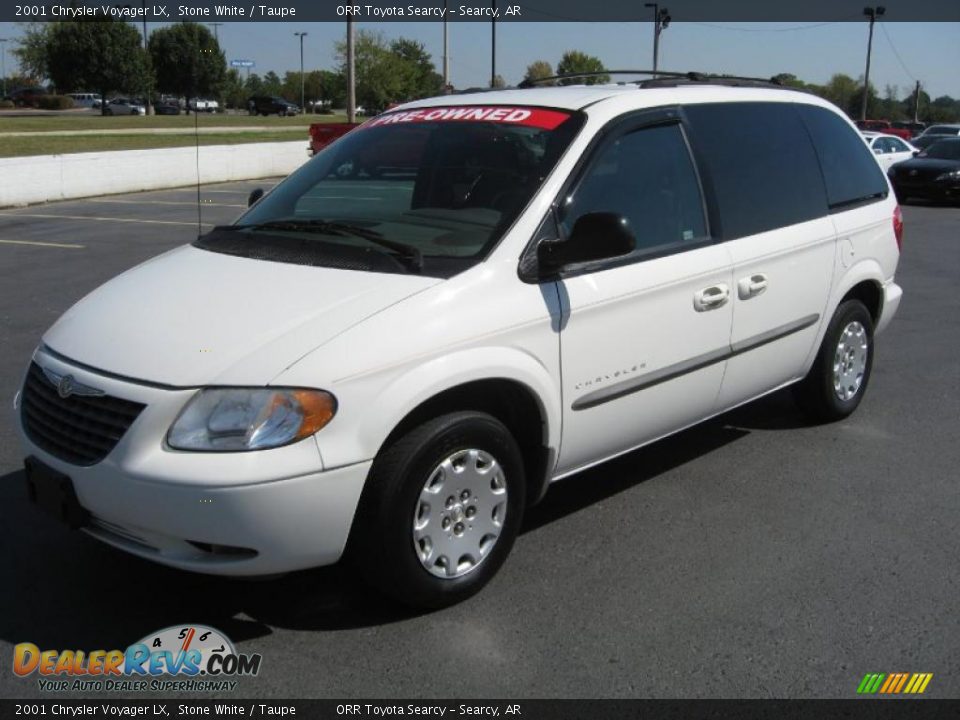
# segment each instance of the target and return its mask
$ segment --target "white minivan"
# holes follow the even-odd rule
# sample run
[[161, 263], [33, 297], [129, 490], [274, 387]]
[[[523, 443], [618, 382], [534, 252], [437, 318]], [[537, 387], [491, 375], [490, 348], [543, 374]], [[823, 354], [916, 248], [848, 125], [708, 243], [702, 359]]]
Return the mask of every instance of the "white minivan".
[[891, 321], [902, 295], [894, 279], [902, 233], [901, 215], [886, 178], [854, 126], [834, 106], [809, 94], [728, 79], [681, 76], [630, 84], [516, 89], [420, 100], [379, 115], [332, 144], [255, 203], [239, 220], [127, 271], [78, 302], [41, 338], [16, 399], [30, 498], [68, 524], [123, 550], [180, 569], [226, 575], [267, 575], [338, 562], [344, 556], [374, 586], [409, 604], [433, 608], [459, 601], [481, 588], [505, 561], [527, 508], [555, 481], [792, 384], [799, 402], [816, 420], [829, 421], [851, 414], [864, 396], [874, 359], [874, 336]]

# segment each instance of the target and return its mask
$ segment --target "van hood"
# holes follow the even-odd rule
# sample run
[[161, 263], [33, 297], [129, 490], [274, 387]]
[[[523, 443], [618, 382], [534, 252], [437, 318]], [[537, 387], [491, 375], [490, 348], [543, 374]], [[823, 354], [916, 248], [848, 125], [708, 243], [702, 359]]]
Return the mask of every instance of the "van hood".
[[224, 255], [186, 246], [160, 256], [122, 274], [85, 297], [64, 314], [44, 336], [43, 343], [53, 351], [84, 365], [134, 379], [180, 387], [214, 384], [265, 385], [299, 359], [356, 324], [386, 308], [441, 281], [436, 278], [398, 274], [366, 272], [271, 262]]

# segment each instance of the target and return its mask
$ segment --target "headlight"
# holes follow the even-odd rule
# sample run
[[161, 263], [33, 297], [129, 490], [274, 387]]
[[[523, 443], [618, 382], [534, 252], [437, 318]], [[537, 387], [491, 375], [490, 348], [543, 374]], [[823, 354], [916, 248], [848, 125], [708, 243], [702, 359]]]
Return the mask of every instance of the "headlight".
[[312, 435], [329, 423], [336, 411], [336, 400], [331, 394], [318, 390], [259, 388], [213, 388], [200, 391], [190, 400], [168, 432], [167, 443], [177, 450], [204, 451], [245, 451], [272, 448], [288, 444]]
[[955, 170], [953, 171], [947, 172], [937, 176], [935, 180], [939, 181], [960, 180], [960, 170]]

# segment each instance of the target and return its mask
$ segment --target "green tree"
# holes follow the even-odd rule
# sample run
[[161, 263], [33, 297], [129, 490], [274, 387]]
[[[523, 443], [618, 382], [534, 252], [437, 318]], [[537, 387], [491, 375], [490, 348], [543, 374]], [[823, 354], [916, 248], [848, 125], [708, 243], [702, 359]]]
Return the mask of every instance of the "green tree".
[[[402, 99], [405, 88], [404, 75], [401, 61], [390, 49], [382, 33], [360, 30], [357, 34], [355, 43], [356, 97], [358, 105], [365, 107], [368, 111], [379, 110], [396, 101]], [[346, 77], [346, 42], [341, 42], [336, 45], [336, 51], [340, 61], [340, 72]]]
[[329, 107], [333, 107], [340, 108], [345, 106], [347, 93], [345, 76], [341, 73], [328, 70], [319, 70], [320, 92], [318, 99], [325, 103]]
[[141, 36], [133, 25], [122, 21], [97, 19], [55, 23], [50, 33], [47, 54], [48, 75], [60, 92], [83, 91], [99, 91], [105, 100], [111, 92], [145, 93], [150, 90], [149, 62], [141, 46]]
[[929, 104], [925, 119], [931, 122], [955, 122], [960, 120], [960, 100], [955, 99], [950, 96], [944, 95], [933, 99]]
[[244, 87], [248, 95], [252, 96], [255, 95], [259, 95], [263, 93], [263, 80], [257, 73], [251, 73], [246, 79], [244, 83]]
[[222, 96], [226, 107], [244, 109], [246, 108], [249, 95], [246, 90], [244, 82], [236, 68], [231, 68], [226, 73], [222, 91]]
[[11, 53], [16, 57], [23, 75], [31, 80], [25, 85], [37, 85], [44, 78], [49, 77], [48, 53], [51, 35], [59, 22], [42, 23], [38, 22], [22, 23], [23, 34], [15, 40], [16, 44]]
[[[557, 66], [557, 74], [595, 73], [603, 73], [606, 69], [600, 59], [579, 51], [574, 50], [565, 52]], [[608, 83], [610, 79], [609, 75], [601, 74], [592, 76], [571, 78], [560, 80], [560, 84], [566, 85], [573, 84], [587, 84], [587, 85]]]
[[261, 90], [266, 95], [279, 95], [282, 91], [282, 82], [279, 76], [272, 70], [266, 73], [263, 78]]
[[436, 70], [430, 54], [426, 52], [425, 47], [422, 43], [402, 37], [390, 44], [390, 52], [399, 59], [403, 80], [401, 94], [396, 100], [408, 100], [439, 95], [443, 89], [443, 78]]
[[[535, 81], [552, 76], [555, 74], [550, 63], [542, 60], [537, 60], [527, 66], [524, 81]], [[537, 82], [538, 86], [548, 86], [555, 85], [556, 81]]]
[[215, 38], [206, 26], [196, 23], [184, 22], [157, 29], [150, 35], [148, 46], [154, 69], [158, 88], [161, 92], [170, 93], [189, 98], [203, 96], [221, 97], [226, 79], [226, 59]]
[[506, 87], [506, 83], [504, 78], [500, 74], [496, 74], [494, 77], [493, 82], [491, 87], [495, 89], [502, 89]]
[[[860, 88], [858, 82], [848, 75], [839, 73], [833, 75], [828, 83], [820, 88], [817, 94], [833, 103], [845, 111], [852, 115], [859, 113]], [[855, 104], [857, 109], [851, 112]]]

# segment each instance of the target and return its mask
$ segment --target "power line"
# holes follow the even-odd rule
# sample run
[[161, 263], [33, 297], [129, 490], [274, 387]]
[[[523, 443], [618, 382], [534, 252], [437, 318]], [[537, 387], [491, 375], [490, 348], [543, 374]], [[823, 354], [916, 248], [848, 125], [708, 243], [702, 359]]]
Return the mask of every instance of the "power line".
[[906, 74], [915, 82], [917, 82], [917, 78], [913, 75], [907, 67], [892, 41], [885, 27], [885, 23], [881, 23], [880, 26], [896, 58]]
[[[821, 23], [783, 28], [764, 28], [734, 27], [712, 23], [698, 22], [686, 22], [685, 24], [694, 25], [716, 29], [743, 32], [785, 32], [800, 31], [818, 28], [831, 25], [834, 25], [859, 16], [855, 14], [841, 20]], [[680, 22], [683, 22], [681, 18]]]

